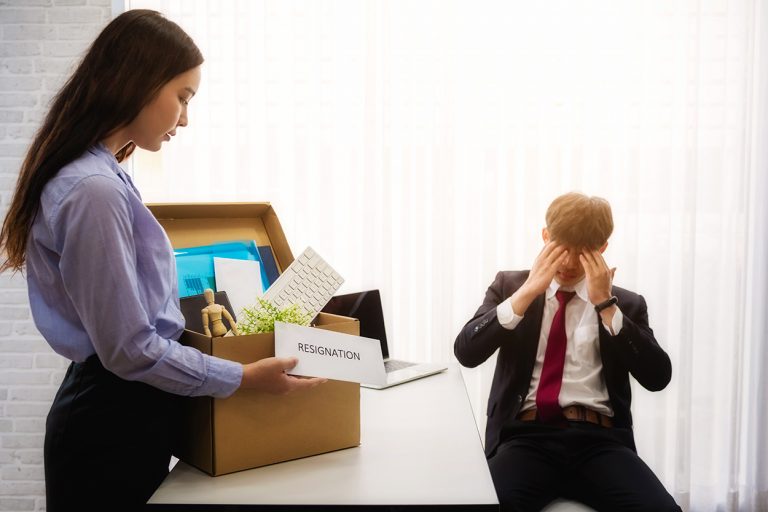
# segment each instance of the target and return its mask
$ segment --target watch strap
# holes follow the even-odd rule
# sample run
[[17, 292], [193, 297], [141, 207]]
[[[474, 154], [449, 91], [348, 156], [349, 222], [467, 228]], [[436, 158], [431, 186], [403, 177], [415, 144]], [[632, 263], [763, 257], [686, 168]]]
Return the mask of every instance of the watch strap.
[[594, 306], [595, 311], [598, 313], [607, 308], [618, 303], [618, 299], [615, 295], [609, 298], [609, 299]]

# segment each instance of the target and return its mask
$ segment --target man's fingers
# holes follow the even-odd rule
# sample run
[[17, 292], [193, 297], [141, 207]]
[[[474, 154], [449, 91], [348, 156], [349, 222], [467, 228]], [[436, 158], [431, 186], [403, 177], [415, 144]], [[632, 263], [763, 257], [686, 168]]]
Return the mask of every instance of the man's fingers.
[[555, 260], [550, 263], [550, 271], [554, 274], [557, 270], [560, 265], [567, 260], [569, 253], [567, 249], [563, 249], [563, 251]]
[[564, 250], [565, 250], [565, 246], [561, 245], [554, 241], [550, 241], [545, 244], [544, 250], [543, 248], [541, 255], [546, 258], [551, 257], [558, 257], [557, 254]]
[[545, 259], [544, 264], [548, 266], [561, 263], [567, 256], [568, 250], [563, 246], [557, 244], [552, 250]]
[[537, 273], [543, 273], [544, 275], [549, 276], [550, 281], [557, 271], [558, 267], [565, 261], [568, 255], [568, 251], [563, 247], [559, 245], [547, 258], [542, 261], [537, 262]]
[[597, 264], [601, 266], [605, 271], [609, 271], [610, 270], [601, 252], [597, 250], [593, 250], [595, 251], [592, 251], [593, 257], [596, 263]]
[[593, 255], [588, 251], [582, 251], [580, 255], [580, 259], [586, 270], [587, 265], [593, 273], [595, 270], [595, 261]]
[[591, 277], [592, 276], [594, 272], [593, 271], [592, 265], [590, 261], [585, 254], [583, 252], [579, 255], [579, 259], [587, 277]]
[[550, 240], [550, 241], [546, 243], [540, 252], [538, 258], [541, 259], [546, 259], [553, 251], [557, 246], [558, 245], [554, 242]]
[[600, 261], [602, 258], [598, 251], [583, 251], [582, 255], [589, 266], [590, 270], [592, 274], [597, 274], [600, 270], [602, 265], [601, 265]]
[[613, 279], [617, 267], [609, 268], [602, 255], [599, 251], [583, 251], [579, 257], [586, 274], [589, 276], [595, 276], [601, 273], [610, 273], [611, 279]]

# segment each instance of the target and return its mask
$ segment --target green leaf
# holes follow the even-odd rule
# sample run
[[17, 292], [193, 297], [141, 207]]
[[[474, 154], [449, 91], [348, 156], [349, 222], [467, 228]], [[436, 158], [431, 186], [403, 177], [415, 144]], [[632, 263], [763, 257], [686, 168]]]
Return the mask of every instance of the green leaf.
[[298, 305], [294, 304], [281, 308], [277, 306], [273, 303], [263, 298], [257, 298], [258, 303], [252, 307], [243, 307], [238, 324], [238, 328], [241, 334], [245, 335], [250, 334], [274, 332], [274, 325], [275, 321], [279, 321], [301, 325], [308, 325], [312, 319], [311, 315]]

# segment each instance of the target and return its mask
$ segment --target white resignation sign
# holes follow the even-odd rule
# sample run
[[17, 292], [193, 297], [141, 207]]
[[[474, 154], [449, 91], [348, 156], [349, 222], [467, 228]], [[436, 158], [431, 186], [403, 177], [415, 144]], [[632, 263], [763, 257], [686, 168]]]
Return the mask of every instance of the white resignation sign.
[[373, 339], [281, 322], [275, 322], [275, 356], [280, 357], [298, 357], [298, 365], [288, 373], [294, 375], [329, 378], [330, 379], [382, 385], [386, 384], [386, 379], [380, 341]]

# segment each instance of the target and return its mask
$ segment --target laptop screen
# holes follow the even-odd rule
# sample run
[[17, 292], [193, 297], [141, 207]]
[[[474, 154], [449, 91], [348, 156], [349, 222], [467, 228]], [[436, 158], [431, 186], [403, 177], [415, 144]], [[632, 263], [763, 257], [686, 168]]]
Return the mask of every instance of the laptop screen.
[[382, 353], [384, 360], [389, 357], [383, 313], [379, 290], [372, 290], [333, 296], [322, 311], [328, 313], [356, 318], [360, 321], [360, 336], [380, 340]]

